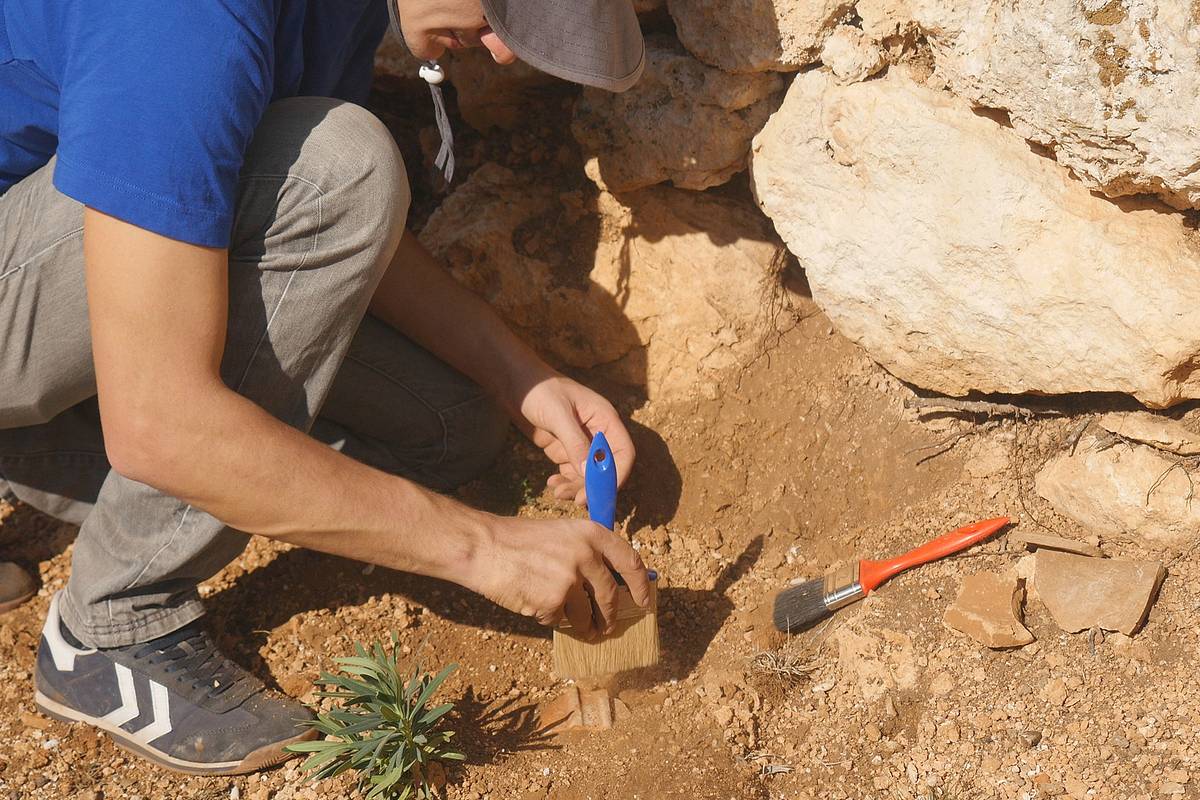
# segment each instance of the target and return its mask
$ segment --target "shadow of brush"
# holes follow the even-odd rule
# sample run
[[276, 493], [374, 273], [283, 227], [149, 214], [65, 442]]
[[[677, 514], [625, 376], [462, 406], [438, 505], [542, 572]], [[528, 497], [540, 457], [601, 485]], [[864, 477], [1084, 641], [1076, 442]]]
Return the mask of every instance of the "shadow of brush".
[[642, 689], [674, 679], [681, 679], [692, 673], [735, 608], [734, 603], [726, 596], [729, 589], [751, 569], [761, 556], [763, 548], [763, 536], [755, 536], [739, 556], [720, 572], [711, 591], [679, 587], [663, 588], [659, 594], [659, 631], [661, 659], [656, 667], [622, 673], [618, 679], [620, 689]]

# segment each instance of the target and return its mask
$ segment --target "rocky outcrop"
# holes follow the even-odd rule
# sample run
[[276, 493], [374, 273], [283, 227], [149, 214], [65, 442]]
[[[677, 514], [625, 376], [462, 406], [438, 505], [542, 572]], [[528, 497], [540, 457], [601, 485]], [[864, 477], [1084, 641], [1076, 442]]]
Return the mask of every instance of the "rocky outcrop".
[[421, 233], [422, 240], [452, 271], [456, 278], [488, 300], [529, 341], [560, 364], [595, 368], [624, 383], [646, 386], [649, 396], [690, 394], [699, 383], [751, 356], [771, 322], [764, 314], [766, 289], [779, 249], [765, 221], [754, 210], [730, 200], [660, 187], [617, 198], [594, 190], [565, 192], [494, 164], [484, 164], [440, 206]]
[[623, 94], [588, 88], [577, 103], [572, 131], [591, 159], [587, 174], [603, 186], [619, 194], [669, 180], [679, 188], [703, 189], [726, 182], [734, 174], [744, 169], [751, 139], [765, 123], [773, 108], [773, 96], [783, 87], [782, 77], [772, 74], [732, 75], [698, 61], [670, 39], [650, 36], [647, 43], [647, 64], [640, 82]]
[[1152, 192], [1178, 208], [1200, 208], [1200, 105], [1193, 101], [1200, 95], [1200, 9], [1190, 0], [1164, 0], [1154, 3], [1109, 0], [1044, 0], [1016, 3], [993, 0], [965, 3], [948, 0], [891, 0], [874, 13], [880, 28], [911, 18], [923, 32], [932, 49], [938, 75], [957, 94], [975, 104], [1006, 110], [1017, 133], [1052, 150], [1058, 162], [1069, 167], [1083, 182], [1113, 197]]
[[822, 63], [829, 68], [839, 83], [852, 83], [861, 81], [873, 75], [883, 67], [885, 62], [885, 54], [880, 46], [858, 28], [846, 25], [839, 25], [825, 40], [820, 56]]
[[806, 270], [814, 297], [840, 330], [901, 379], [951, 395], [972, 391], [1055, 393], [1091, 391], [1125, 391], [1156, 407], [1200, 396], [1200, 253], [1180, 219], [1152, 208], [1120, 207], [1092, 194], [1052, 161], [1033, 152], [1016, 133], [949, 95], [912, 82], [895, 69], [884, 79], [840, 87], [819, 70], [797, 76], [782, 106], [753, 144], [752, 181], [760, 204]]
[[854, 4], [844, 0], [669, 0], [668, 6], [680, 40], [690, 52], [710, 64], [731, 72], [749, 72], [769, 70], [794, 70], [816, 61], [825, 37]]
[[511, 130], [537, 106], [540, 89], [558, 83], [557, 79], [520, 61], [507, 65], [498, 65], [484, 49], [468, 49], [455, 52], [447, 61], [447, 74], [457, 93], [457, 105], [464, 120], [475, 129], [484, 132], [494, 127]]

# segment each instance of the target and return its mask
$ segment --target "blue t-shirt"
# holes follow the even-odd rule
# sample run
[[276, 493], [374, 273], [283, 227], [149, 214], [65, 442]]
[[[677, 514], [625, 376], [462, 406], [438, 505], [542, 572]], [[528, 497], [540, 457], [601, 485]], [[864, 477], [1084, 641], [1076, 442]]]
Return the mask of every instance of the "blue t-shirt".
[[228, 246], [238, 177], [248, 143], [268, 103], [296, 95], [328, 96], [363, 103], [369, 90], [374, 53], [387, 26], [388, 12], [383, 0], [0, 0], [0, 195], [58, 154], [53, 182], [61, 192], [86, 205], [156, 233], [195, 244], [218, 247]]

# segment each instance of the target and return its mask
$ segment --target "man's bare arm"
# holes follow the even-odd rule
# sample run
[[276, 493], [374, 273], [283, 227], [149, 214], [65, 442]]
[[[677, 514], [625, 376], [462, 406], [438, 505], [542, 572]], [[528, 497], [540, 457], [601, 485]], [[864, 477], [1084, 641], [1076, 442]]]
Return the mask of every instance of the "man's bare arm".
[[577, 607], [584, 583], [598, 588], [597, 603], [603, 623], [611, 619], [615, 590], [603, 562], [608, 559], [634, 587], [645, 582], [637, 555], [613, 545], [618, 540], [601, 527], [579, 520], [538, 521], [498, 518], [469, 508], [405, 480], [355, 462], [282, 423], [224, 385], [219, 375], [227, 320], [227, 253], [166, 239], [90, 209], [85, 212], [84, 240], [89, 308], [101, 414], [108, 454], [116, 471], [193, 504], [238, 529], [385, 566], [456, 581], [511, 609], [553, 623], [565, 611], [590, 628]]
[[561, 468], [559, 474], [550, 477], [549, 486], [560, 499], [584, 500], [582, 465], [594, 432], [603, 431], [612, 447], [620, 484], [628, 477], [635, 460], [634, 444], [613, 406], [601, 396], [553, 370], [507, 327], [488, 304], [454, 280], [411, 233], [405, 233], [391, 266], [383, 278], [371, 304], [371, 312], [442, 358], [491, 392], [528, 436]]

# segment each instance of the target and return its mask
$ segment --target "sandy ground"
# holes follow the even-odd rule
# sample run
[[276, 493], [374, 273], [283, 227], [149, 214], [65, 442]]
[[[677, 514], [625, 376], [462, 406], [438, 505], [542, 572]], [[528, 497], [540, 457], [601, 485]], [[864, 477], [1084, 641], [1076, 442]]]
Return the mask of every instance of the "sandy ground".
[[[636, 396], [618, 396], [631, 416], [642, 459], [620, 506], [625, 530], [662, 574], [662, 667], [624, 680], [619, 695], [631, 711], [612, 731], [548, 736], [536, 730], [534, 708], [559, 691], [546, 632], [452, 586], [258, 541], [205, 588], [214, 625], [232, 657], [295, 696], [304, 696], [316, 674], [355, 640], [384, 637], [391, 629], [430, 667], [452, 660], [462, 665], [444, 692], [460, 705], [453, 721], [470, 758], [450, 772], [450, 798], [597, 797], [803, 798], [1195, 796], [1197, 697], [1192, 681], [1198, 602], [1187, 557], [1175, 562], [1146, 628], [1132, 639], [1062, 635], [1039, 604], [1029, 603], [1026, 619], [1038, 642], [1017, 651], [991, 651], [942, 626], [941, 616], [965, 573], [1012, 564], [1003, 537], [957, 557], [896, 579], [865, 603], [839, 613], [830, 624], [783, 642], [760, 621], [772, 593], [794, 576], [817, 574], [840, 558], [896, 552], [972, 519], [1009, 513], [1020, 528], [1082, 534], [1054, 516], [1030, 490], [1031, 473], [1065, 438], [1070, 422], [1004, 422], [956, 441], [949, 451], [928, 459], [949, 431], [980, 431], [973, 423], [920, 424], [901, 404], [909, 393], [833, 332], [824, 317], [801, 301], [802, 318], [765, 357], [729, 379], [718, 398], [639, 405]], [[0, 622], [0, 728], [7, 740], [0, 780], [10, 797], [226, 797], [275, 798], [341, 796], [345, 785], [322, 789], [300, 783], [293, 768], [235, 780], [178, 777], [145, 767], [90, 731], [35, 716], [28, 687], [37, 633], [50, 593], [65, 581], [74, 530], [19, 507], [2, 524], [10, 555], [37, 565], [45, 586], [37, 599]], [[576, 513], [533, 492], [545, 470], [535, 450], [516, 439], [488, 478], [462, 491], [463, 498], [493, 510], [535, 515]]]

